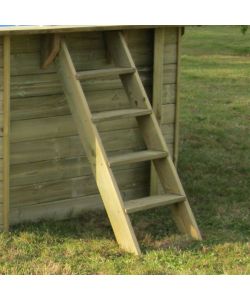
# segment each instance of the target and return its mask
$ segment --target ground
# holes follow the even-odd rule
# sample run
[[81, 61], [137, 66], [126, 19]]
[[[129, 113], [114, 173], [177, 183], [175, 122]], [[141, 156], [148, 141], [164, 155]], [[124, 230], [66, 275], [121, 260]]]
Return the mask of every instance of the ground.
[[144, 254], [138, 257], [122, 252], [116, 244], [105, 213], [86, 214], [79, 219], [57, 222], [42, 222], [38, 224], [25, 224], [14, 227], [11, 234], [0, 234], [0, 274], [250, 274], [250, 207], [249, 203], [250, 163], [250, 131], [249, 126], [250, 122], [250, 31], [243, 36], [239, 27], [201, 26], [203, 27], [187, 27], [183, 40], [181, 84], [181, 138], [178, 170], [203, 236], [203, 241], [192, 241], [178, 233], [167, 208], [149, 211], [133, 215], [132, 220]]

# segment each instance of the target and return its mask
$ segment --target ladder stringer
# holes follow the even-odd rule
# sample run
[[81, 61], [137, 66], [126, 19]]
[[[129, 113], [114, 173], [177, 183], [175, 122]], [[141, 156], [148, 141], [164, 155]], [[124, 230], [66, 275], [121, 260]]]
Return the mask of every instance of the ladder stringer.
[[[171, 205], [171, 208], [175, 222], [180, 231], [189, 235], [195, 239], [201, 239], [201, 235], [181, 183], [175, 167], [170, 156], [169, 156], [164, 159], [154, 161], [154, 165], [159, 178], [166, 193], [170, 192], [185, 196], [186, 200], [182, 202]], [[120, 77], [124, 87], [132, 106], [145, 109], [152, 109], [151, 105], [146, 93], [138, 72], [127, 44], [121, 32], [113, 31], [106, 33], [107, 44], [109, 48], [109, 51], [116, 65], [120, 67], [135, 68], [135, 72], [133, 74], [125, 75], [121, 75]], [[148, 116], [137, 118], [138, 124], [144, 138], [146, 144], [149, 149], [159, 151], [164, 151], [168, 152], [167, 146], [160, 128], [154, 113], [153, 113]]]
[[85, 150], [102, 199], [113, 229], [117, 241], [121, 248], [129, 252], [139, 255], [141, 252], [130, 221], [129, 217], [126, 213], [121, 195], [112, 171], [108, 164], [106, 153], [96, 128], [92, 121], [90, 111], [82, 88], [80, 83], [76, 78], [76, 71], [69, 52], [65, 41], [62, 40], [60, 52], [56, 61], [58, 73], [61, 79], [64, 91], [74, 120], [77, 128], [81, 143]]

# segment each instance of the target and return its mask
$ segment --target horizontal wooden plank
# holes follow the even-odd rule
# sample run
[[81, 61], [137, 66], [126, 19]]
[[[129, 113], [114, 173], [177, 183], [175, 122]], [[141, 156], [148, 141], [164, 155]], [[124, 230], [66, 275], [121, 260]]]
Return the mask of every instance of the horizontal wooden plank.
[[125, 209], [127, 213], [132, 213], [149, 209], [162, 206], [169, 205], [177, 203], [182, 202], [185, 200], [185, 196], [176, 195], [172, 194], [168, 194], [164, 195], [161, 195], [146, 197], [134, 200], [128, 201], [125, 204]]
[[109, 156], [109, 162], [111, 166], [123, 165], [125, 164], [126, 165], [141, 162], [147, 161], [151, 161], [157, 159], [166, 158], [168, 154], [167, 153], [167, 152], [160, 151], [144, 150], [145, 151], [131, 152], [123, 154], [113, 155], [115, 156]]
[[[65, 158], [57, 160], [50, 160], [37, 162], [33, 162], [11, 165], [10, 170], [10, 184], [12, 187], [20, 185], [26, 185], [45, 182], [52, 181], [58, 181], [70, 178], [91, 175], [90, 165], [85, 155], [72, 158]], [[112, 169], [117, 170], [133, 168], [132, 166], [119, 166]], [[109, 155], [117, 154], [117, 152], [109, 153]], [[140, 163], [141, 167], [147, 164]], [[124, 152], [119, 152], [120, 154]], [[127, 150], [124, 151], [127, 152]]]
[[[10, 221], [12, 225], [27, 221], [38, 221], [42, 219], [47, 219], [60, 220], [67, 219], [73, 217], [79, 216], [85, 212], [104, 208], [100, 196], [98, 194], [82, 197], [72, 198], [50, 202], [40, 203], [33, 205], [29, 205], [14, 207], [11, 208], [10, 215]], [[130, 190], [130, 189], [122, 191], [123, 197], [130, 199], [136, 197], [142, 197], [146, 195], [148, 191], [144, 188]]]
[[111, 68], [107, 68], [97, 69], [85, 71], [77, 72], [76, 77], [78, 80], [82, 80], [93, 79], [103, 77], [117, 76], [127, 74], [132, 74], [135, 72], [135, 68], [134, 68], [115, 67]]
[[[36, 96], [62, 94], [63, 92], [59, 79], [58, 74], [52, 73], [50, 74], [40, 74], [30, 75], [16, 76], [12, 76], [11, 81], [11, 98], [33, 97]], [[108, 80], [103, 79], [101, 80], [89, 80], [85, 82], [83, 86], [85, 92], [92, 91], [99, 91], [117, 89], [122, 89], [122, 85], [120, 79], [106, 79]], [[152, 70], [145, 69], [140, 72], [142, 81], [145, 86], [151, 86]]]
[[[76, 157], [80, 155], [84, 155], [84, 152], [79, 141], [79, 136], [68, 136], [70, 137], [55, 138], [51, 139], [37, 140], [33, 140], [24, 142], [12, 143], [11, 146], [11, 164], [15, 164], [55, 159], [55, 160], [67, 157]], [[109, 133], [102, 135], [103, 141], [105, 145], [105, 149], [108, 151], [117, 151], [121, 149], [125, 150], [128, 149], [140, 150], [144, 149], [144, 143], [140, 140], [136, 134], [128, 134], [129, 131], [117, 131], [115, 136]], [[173, 124], [171, 125], [162, 126], [162, 129], [168, 143], [172, 143], [173, 139]], [[120, 137], [118, 141], [114, 138]], [[126, 135], [121, 136], [122, 133]], [[1, 148], [1, 141], [0, 146]]]
[[[55, 65], [51, 64], [46, 70], [40, 68], [40, 52], [33, 52], [29, 53], [16, 53], [11, 55], [11, 72], [12, 76], [19, 76], [35, 74], [42, 74], [55, 73]], [[94, 48], [85, 52], [81, 51], [81, 49], [73, 51], [71, 53], [75, 66], [78, 71], [105, 68], [109, 68], [111, 62], [107, 60], [105, 49]], [[137, 48], [133, 49], [132, 47], [131, 52], [132, 53], [137, 67], [152, 67], [152, 56], [153, 54], [151, 50]], [[166, 49], [168, 55], [172, 56], [171, 51], [169, 54], [170, 49]], [[3, 62], [0, 61], [0, 68], [4, 67], [3, 66]]]
[[169, 44], [164, 47], [164, 60], [163, 58], [164, 64], [175, 64], [177, 61], [177, 44]]
[[125, 30], [144, 29], [162, 27], [174, 27], [171, 25], [103, 25], [79, 25], [51, 25], [41, 26], [35, 25], [36, 26], [32, 25], [28, 26], [14, 26], [2, 27], [0, 30], [0, 35], [9, 35], [13, 36], [20, 35], [38, 34], [55, 33], [64, 33], [62, 34], [77, 32], [85, 32], [100, 31], [121, 30]]
[[161, 124], [167, 124], [174, 123], [175, 119], [175, 104], [164, 104], [166, 105], [162, 105], [161, 118]]
[[165, 64], [163, 70], [164, 74], [163, 75], [163, 84], [167, 84], [176, 83], [176, 64]]
[[[95, 181], [92, 175], [90, 176], [78, 177], [74, 178], [66, 179], [62, 181], [52, 181], [41, 183], [36, 184], [11, 187], [10, 192], [11, 206], [16, 206], [23, 205], [34, 204], [53, 201], [70, 198], [81, 197], [81, 196], [97, 194], [98, 192]], [[131, 189], [133, 188], [147, 185], [149, 180], [149, 168], [143, 168], [139, 168], [127, 169], [122, 169], [114, 172], [118, 182], [119, 187], [122, 189]]]
[[[12, 99], [11, 104], [11, 119], [14, 120], [30, 119], [70, 114], [68, 104], [63, 94], [56, 95], [51, 95], [30, 97], [16, 98]], [[96, 112], [109, 110], [114, 109], [122, 109], [129, 108], [129, 102], [125, 93], [124, 89], [116, 89], [112, 90], [108, 90], [96, 91], [85, 92], [86, 98], [88, 99], [88, 103], [92, 112]]]
[[[11, 166], [10, 174], [12, 186], [42, 182], [52, 180], [59, 180], [67, 178], [87, 175], [91, 173], [90, 170], [89, 165], [77, 137], [73, 140], [71, 136], [69, 138], [46, 140], [44, 142], [40, 141], [39, 142], [35, 141], [27, 143], [20, 143], [14, 144], [15, 146], [19, 145], [24, 146], [16, 149], [20, 151], [14, 152], [13, 159], [11, 159], [11, 163], [17, 163]], [[162, 131], [168, 143], [169, 144], [173, 143], [173, 138], [174, 124], [162, 125]], [[133, 151], [143, 149], [142, 146], [132, 147], [126, 150], [128, 146], [126, 139], [122, 144], [124, 147], [124, 151], [108, 151], [109, 156], [120, 154], [124, 152]], [[117, 149], [121, 146], [117, 144], [113, 145], [111, 143], [113, 149]], [[37, 148], [33, 146], [37, 144]], [[15, 148], [12, 147], [12, 152]], [[39, 160], [36, 162], [33, 160]], [[59, 158], [61, 155], [62, 159]]]
[[168, 27], [170, 28], [166, 28], [164, 29], [165, 35], [165, 39], [164, 37], [165, 43], [165, 45], [172, 44], [173, 44], [177, 43], [178, 31], [178, 27], [170, 27], [172, 28]]
[[162, 104], [175, 103], [176, 99], [176, 84], [165, 84], [163, 85], [162, 98]]
[[[57, 159], [68, 157], [76, 157], [80, 155], [84, 155], [84, 152], [80, 143], [78, 136], [68, 136], [70, 137], [55, 138], [51, 139], [37, 140], [28, 141], [26, 142], [12, 143], [10, 148], [11, 152], [11, 158], [10, 160], [11, 164], [15, 164], [27, 162], [42, 161], [42, 160]], [[131, 144], [134, 150], [139, 150], [144, 149], [144, 143], [139, 139], [137, 135], [132, 133], [131, 135], [126, 135], [121, 139], [117, 142], [112, 134], [108, 133], [107, 134], [103, 134], [102, 139], [105, 144], [105, 148], [107, 151], [111, 151], [131, 149]], [[121, 131], [116, 131], [118, 135], [122, 133]]]
[[[127, 119], [130, 118], [135, 117], [144, 116], [148, 115], [152, 113], [152, 110], [150, 109], [143, 109], [131, 108], [129, 109], [122, 109], [116, 110], [104, 111], [92, 114], [92, 120], [95, 122], [109, 121], [114, 119], [125, 119], [126, 124], [127, 123]], [[117, 128], [115, 127], [110, 127], [113, 128]]]
[[161, 130], [165, 139], [168, 144], [173, 142], [174, 138], [174, 125], [175, 127], [174, 123], [169, 123], [171, 124], [161, 124]]
[[[43, 118], [25, 120], [11, 121], [11, 134], [10, 139], [12, 143], [20, 142], [24, 141], [37, 140], [60, 137], [73, 136], [77, 135], [77, 132], [75, 124], [71, 115], [66, 116], [62, 116]], [[128, 130], [136, 128], [137, 126], [136, 120], [133, 118], [124, 119], [120, 118], [115, 120], [100, 122], [98, 126], [100, 132], [113, 132], [109, 133], [115, 138], [122, 139], [124, 134], [132, 136], [138, 132], [130, 131], [123, 131], [119, 133], [116, 133], [117, 130]]]

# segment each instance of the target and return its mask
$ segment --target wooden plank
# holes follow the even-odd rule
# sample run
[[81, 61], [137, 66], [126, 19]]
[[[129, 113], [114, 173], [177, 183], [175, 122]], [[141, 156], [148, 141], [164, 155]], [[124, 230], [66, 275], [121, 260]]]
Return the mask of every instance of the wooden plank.
[[164, 84], [162, 90], [162, 104], [166, 104], [175, 103], [176, 99], [176, 84]]
[[[78, 136], [71, 136], [67, 137], [39, 140], [34, 140], [16, 143], [11, 143], [11, 163], [15, 164], [55, 159], [55, 160], [67, 157], [76, 157], [80, 155], [85, 155], [80, 143]], [[105, 145], [106, 151], [110, 151], [129, 150], [134, 149], [135, 151], [145, 149], [145, 146], [142, 140], [138, 138], [138, 134], [133, 134], [134, 131], [129, 132], [127, 131], [114, 131], [118, 134], [115, 136], [109, 132], [102, 134], [102, 139]], [[115, 139], [120, 136], [119, 140]], [[124, 137], [120, 135], [124, 133]]]
[[[170, 156], [165, 159], [154, 161], [154, 165], [160, 179], [165, 192], [169, 192], [185, 196], [185, 194], [176, 170]], [[139, 119], [138, 122], [148, 148], [153, 150], [168, 151], [166, 144], [158, 123], [154, 114], [149, 115], [151, 116], [144, 117]], [[190, 235], [191, 236], [196, 239], [201, 239], [200, 233], [190, 207], [188, 201], [176, 205], [172, 210], [177, 225], [180, 231]], [[111, 32], [107, 34], [108, 44], [110, 44], [109, 50], [116, 64], [120, 66], [129, 67], [134, 67], [134, 63], [129, 50], [123, 37], [120, 33]], [[131, 103], [135, 106], [143, 108], [144, 107], [151, 108], [151, 107], [137, 71], [133, 75], [122, 78], [123, 84], [131, 100]], [[176, 73], [176, 65], [166, 65], [167, 67], [171, 66], [170, 70], [172, 70], [171, 76]]]
[[161, 124], [166, 124], [175, 123], [175, 104], [164, 104], [166, 105], [162, 105], [162, 109]]
[[133, 68], [121, 68], [115, 67], [117, 68], [112, 68], [93, 70], [77, 72], [76, 77], [79, 80], [84, 80], [96, 78], [113, 76], [117, 76], [125, 74], [130, 74], [134, 73], [135, 69]]
[[[14, 121], [11, 122], [11, 143], [34, 140], [40, 140], [44, 139], [60, 137], [73, 136], [77, 135], [77, 130], [71, 115], [67, 116], [61, 116], [45, 118], [34, 119]], [[126, 120], [122, 118], [117, 120], [106, 121], [99, 124], [101, 134], [102, 133], [109, 132], [113, 132], [114, 136], [119, 139], [119, 134], [127, 134], [132, 136], [138, 133], [136, 121], [130, 118]], [[123, 131], [119, 133], [115, 132], [121, 130]], [[120, 139], [123, 137], [121, 135]]]
[[[154, 56], [153, 79], [153, 98], [152, 105], [154, 113], [159, 124], [161, 124], [162, 112], [163, 87], [163, 77], [164, 55], [164, 51], [165, 33], [164, 28], [156, 28], [154, 34]], [[150, 194], [155, 195], [159, 193], [159, 183], [158, 176], [154, 167], [153, 162], [151, 165], [151, 171]]]
[[[29, 97], [18, 98], [12, 99], [11, 104], [11, 120], [20, 120], [40, 118], [53, 116], [64, 115], [69, 115], [70, 111], [65, 97], [63, 94], [52, 94], [52, 95]], [[96, 112], [109, 110], [114, 109], [124, 109], [129, 108], [129, 104], [125, 93], [123, 89], [117, 89], [113, 90], [91, 91], [86, 93], [86, 96], [88, 99], [91, 111]]]
[[65, 42], [62, 42], [62, 45], [58, 61], [58, 73], [60, 74], [66, 96], [75, 122], [77, 127], [79, 136], [91, 166], [92, 171], [94, 176], [106, 210], [108, 215], [115, 235], [118, 242], [123, 249], [138, 255], [141, 252], [131, 224], [129, 218], [125, 212], [121, 194], [119, 190], [114, 176], [110, 168], [108, 167], [106, 154], [97, 131], [91, 120], [91, 114], [86, 99], [79, 82], [74, 77], [76, 72]]
[[[84, 48], [79, 47], [77, 42], [73, 41], [75, 44], [72, 45], [72, 58], [75, 64], [78, 71], [99, 69], [104, 68], [110, 67], [110, 63], [106, 57], [106, 52], [104, 47], [103, 40], [101, 40], [102, 44], [96, 46], [94, 45], [98, 43], [92, 44], [91, 38], [87, 38], [83, 47]], [[15, 76], [55, 73], [56, 71], [54, 64], [49, 65], [47, 69], [41, 69], [41, 57], [40, 50], [33, 52], [16, 52], [17, 50], [11, 54], [11, 74]], [[145, 67], [152, 67], [152, 59], [153, 53], [150, 47], [146, 45], [141, 44], [132, 46], [131, 50], [135, 58], [137, 66], [142, 68]], [[172, 59], [173, 53], [173, 49], [167, 49], [170, 62], [174, 62], [174, 59]], [[0, 60], [0, 67], [4, 66]], [[88, 47], [88, 48], [84, 45], [92, 45]]]
[[183, 196], [172, 194], [167, 194], [165, 195], [159, 195], [141, 198], [135, 200], [127, 201], [125, 205], [126, 210], [128, 213], [132, 213], [145, 210], [150, 209], [157, 207], [175, 204], [176, 203], [185, 201], [185, 197]]
[[164, 46], [164, 58], [163, 62], [165, 65], [168, 64], [176, 64], [177, 60], [176, 50], [177, 48], [177, 44], [175, 43], [173, 44], [168, 44]]
[[60, 35], [56, 34], [50, 34], [46, 35], [43, 35], [41, 38], [41, 67], [42, 69], [46, 69], [50, 64], [52, 64], [59, 52], [60, 48]]
[[[37, 183], [27, 185], [23, 185], [11, 187], [10, 191], [11, 199], [11, 206], [34, 204], [35, 205], [39, 203], [46, 202], [54, 201], [62, 199], [71, 198], [95, 194], [99, 192], [94, 178], [91, 173], [91, 175], [82, 176], [78, 177], [68, 178], [62, 180], [54, 181], [53, 180]], [[136, 167], [128, 169], [120, 169], [115, 171], [115, 175], [117, 176], [119, 186], [121, 190], [126, 189], [138, 188], [147, 185], [148, 179], [148, 168], [142, 167]]]
[[[168, 26], [166, 25], [111, 25], [99, 26], [93, 25], [95, 26], [84, 25], [78, 26], [80, 25], [74, 25], [64, 26], [66, 25], [61, 26], [57, 25], [58, 26], [49, 25], [51, 26], [24, 26], [6, 27], [2, 27], [0, 30], [0, 35], [11, 35], [36, 34], [55, 33], [59, 33], [80, 32], [101, 31], [118, 30], [139, 29], [152, 28], [164, 26]], [[173, 27], [169, 25], [168, 25], [169, 27]]]
[[[53, 73], [51, 74], [44, 74], [16, 76], [12, 76], [11, 91], [11, 98], [19, 98], [33, 96], [31, 97], [38, 96], [56, 94], [62, 94], [62, 88], [57, 75]], [[122, 89], [121, 83], [119, 79], [103, 79], [101, 80], [90, 80], [86, 81], [83, 85], [86, 92], [93, 91], [98, 91], [118, 89]], [[143, 83], [146, 87], [151, 85], [151, 70], [147, 69], [141, 71], [141, 75]]]
[[[79, 157], [68, 158], [64, 158], [56, 160], [38, 161], [39, 162], [26, 163], [11, 165], [10, 170], [10, 185], [11, 187], [23, 185], [27, 185], [51, 181], [60, 181], [66, 179], [91, 175], [91, 169], [86, 156], [77, 156]], [[115, 171], [134, 168], [147, 168], [147, 163], [141, 163], [136, 166], [126, 165], [118, 166], [113, 169]], [[129, 150], [125, 150], [117, 152], [118, 151], [110, 152], [109, 155], [111, 156], [125, 153]]]
[[3, 71], [3, 112], [4, 116], [3, 125], [3, 227], [5, 231], [9, 231], [9, 173], [10, 155], [9, 142], [10, 120], [10, 37], [5, 35], [4, 39], [3, 50], [4, 48], [3, 55], [4, 68]]
[[152, 111], [148, 109], [137, 109], [131, 108], [133, 109], [129, 109], [106, 111], [101, 112], [92, 114], [92, 119], [94, 122], [109, 121], [113, 119], [121, 118], [120, 119], [143, 116], [151, 114]]
[[166, 64], [165, 63], [164, 68], [163, 83], [166, 84], [172, 84], [176, 83], [176, 64]]
[[133, 152], [122, 154], [117, 155], [109, 157], [109, 162], [111, 166], [115, 166], [119, 165], [135, 163], [152, 160], [157, 159], [165, 158], [167, 155], [167, 153], [159, 151], [144, 150], [144, 151]]
[[166, 46], [170, 44], [176, 44], [177, 42], [177, 33], [178, 27], [176, 26], [172, 27], [165, 27], [165, 44]]
[[177, 51], [176, 49], [177, 63], [176, 82], [176, 96], [175, 115], [175, 123], [174, 142], [174, 155], [173, 159], [176, 166], [177, 166], [178, 161], [179, 147], [179, 122], [180, 98], [179, 94], [180, 86], [180, 69], [181, 55], [180, 50], [181, 52], [181, 42], [182, 28], [180, 27], [178, 28], [177, 37], [178, 35], [177, 44]]
[[[95, 210], [99, 209], [104, 209], [101, 199], [99, 194], [81, 197], [71, 198], [55, 201], [42, 203], [38, 203], [34, 205], [24, 205], [16, 207], [12, 207], [10, 214], [10, 218], [11, 224], [17, 224], [22, 222], [31, 221], [38, 221], [42, 219], [46, 219], [61, 220], [81, 215], [83, 212]], [[145, 188], [138, 189], [130, 189], [122, 191], [123, 197], [126, 198], [131, 199], [145, 196]], [[0, 208], [1, 210], [1, 203]]]

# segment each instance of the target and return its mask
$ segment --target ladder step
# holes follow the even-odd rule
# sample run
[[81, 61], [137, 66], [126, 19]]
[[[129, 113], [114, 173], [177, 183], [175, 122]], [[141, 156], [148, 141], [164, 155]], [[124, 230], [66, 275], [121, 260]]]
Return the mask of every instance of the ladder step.
[[120, 75], [131, 74], [135, 72], [135, 68], [131, 67], [117, 67], [115, 68], [111, 68], [103, 69], [93, 70], [78, 72], [76, 74], [76, 78], [79, 80], [96, 79], [96, 78], [112, 76], [116, 76]]
[[114, 119], [126, 118], [131, 117], [143, 116], [148, 115], [152, 113], [152, 110], [150, 109], [121, 109], [123, 110], [104, 111], [105, 112], [93, 113], [92, 116], [92, 120], [95, 122], [108, 121]]
[[109, 162], [110, 166], [115, 166], [125, 164], [135, 163], [140, 162], [158, 159], [165, 158], [167, 157], [168, 153], [166, 152], [160, 151], [146, 150], [144, 151], [134, 152], [120, 155], [114, 156], [109, 158]]
[[152, 196], [134, 200], [131, 200], [124, 203], [125, 207], [125, 211], [128, 213], [132, 213], [157, 207], [168, 205], [171, 205], [177, 203], [182, 202], [186, 200], [186, 197], [181, 195], [172, 194], [168, 194], [166, 195], [160, 195]]

